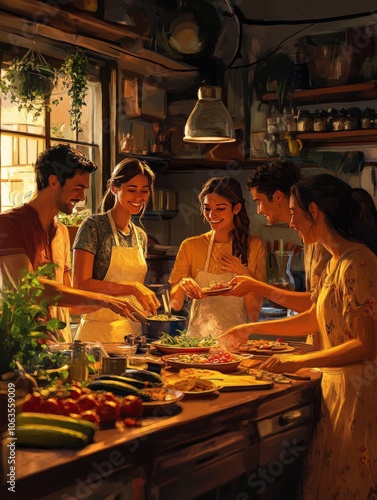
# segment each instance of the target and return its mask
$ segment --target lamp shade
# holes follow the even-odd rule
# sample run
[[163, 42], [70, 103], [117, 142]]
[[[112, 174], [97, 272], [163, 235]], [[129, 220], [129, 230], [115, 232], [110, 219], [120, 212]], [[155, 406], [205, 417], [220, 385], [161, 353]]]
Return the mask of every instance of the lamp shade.
[[236, 141], [235, 134], [234, 124], [229, 112], [221, 100], [221, 87], [212, 85], [204, 85], [199, 88], [198, 95], [198, 100], [185, 125], [183, 141], [197, 143], [213, 143], [232, 142]]

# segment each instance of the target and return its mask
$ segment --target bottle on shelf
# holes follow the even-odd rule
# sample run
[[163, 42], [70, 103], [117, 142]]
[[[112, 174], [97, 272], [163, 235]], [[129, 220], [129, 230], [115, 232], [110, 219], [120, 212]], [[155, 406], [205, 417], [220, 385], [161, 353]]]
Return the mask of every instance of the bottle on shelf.
[[127, 133], [125, 137], [124, 136], [121, 142], [121, 151], [125, 153], [129, 153], [133, 151], [133, 138], [131, 134], [129, 133]]

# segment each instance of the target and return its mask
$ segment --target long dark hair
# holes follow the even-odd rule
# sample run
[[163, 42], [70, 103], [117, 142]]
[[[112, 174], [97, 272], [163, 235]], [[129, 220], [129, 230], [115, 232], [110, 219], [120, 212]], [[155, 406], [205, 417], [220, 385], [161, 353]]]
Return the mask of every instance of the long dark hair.
[[233, 238], [232, 247], [232, 254], [237, 257], [239, 257], [244, 265], [248, 265], [248, 245], [250, 221], [246, 211], [245, 204], [240, 183], [235, 179], [231, 177], [218, 177], [209, 179], [204, 185], [198, 196], [202, 212], [203, 214], [203, 199], [208, 194], [214, 193], [219, 195], [226, 199], [234, 207], [237, 203], [241, 204], [241, 208], [239, 212], [235, 214], [233, 219], [234, 223], [234, 228], [230, 231], [229, 236]]
[[312, 218], [309, 212], [309, 206], [312, 202], [316, 203], [320, 211], [324, 213], [328, 225], [343, 237], [349, 240], [365, 244], [377, 255], [377, 211], [371, 196], [367, 191], [361, 188], [353, 188], [340, 179], [328, 174], [321, 174], [308, 177], [298, 182], [292, 187], [291, 194], [293, 194], [302, 210], [306, 212], [308, 218]]
[[[155, 179], [155, 175], [149, 166], [148, 163], [142, 160], [132, 158], [130, 159], [124, 159], [116, 165], [110, 177], [107, 182], [107, 189], [101, 201], [100, 209], [102, 212], [106, 212], [114, 206], [115, 202], [115, 196], [111, 189], [112, 186], [119, 188], [121, 185], [129, 181], [138, 175], [145, 175], [148, 180], [148, 184], [150, 192], [150, 197], [153, 197], [153, 188]], [[145, 210], [145, 205], [140, 215], [141, 218]]]

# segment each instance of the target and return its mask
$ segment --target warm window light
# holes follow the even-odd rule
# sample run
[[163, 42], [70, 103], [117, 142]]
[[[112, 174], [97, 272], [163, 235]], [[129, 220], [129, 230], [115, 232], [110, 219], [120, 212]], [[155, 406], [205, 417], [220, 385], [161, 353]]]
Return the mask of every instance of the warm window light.
[[198, 100], [185, 125], [183, 141], [187, 142], [200, 143], [210, 143], [235, 142], [235, 131], [233, 121], [229, 112], [221, 100], [221, 87], [212, 85], [204, 85], [199, 88], [198, 95]]

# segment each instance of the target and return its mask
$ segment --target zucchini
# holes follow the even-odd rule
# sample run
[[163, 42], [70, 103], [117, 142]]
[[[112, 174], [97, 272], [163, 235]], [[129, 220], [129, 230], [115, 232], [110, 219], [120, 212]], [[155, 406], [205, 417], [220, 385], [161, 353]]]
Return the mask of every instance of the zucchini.
[[86, 386], [90, 389], [94, 391], [109, 391], [116, 395], [120, 396], [135, 395], [139, 397], [144, 401], [152, 401], [152, 398], [148, 395], [144, 394], [133, 386], [132, 385], [114, 380], [108, 380], [105, 379], [101, 380], [96, 380]]
[[149, 382], [154, 383], [161, 387], [162, 383], [162, 378], [156, 373], [146, 370], [131, 369], [127, 369], [123, 372], [122, 376], [134, 378], [134, 379]]
[[142, 389], [150, 387], [152, 387], [152, 384], [150, 382], [138, 380], [130, 377], [125, 377], [117, 375], [104, 374], [96, 377], [95, 376], [95, 380], [112, 380], [122, 382], [133, 386], [137, 389]]
[[74, 430], [85, 434], [88, 438], [92, 439], [96, 429], [96, 425], [94, 423], [81, 419], [72, 418], [67, 416], [63, 416], [52, 414], [47, 414], [31, 412], [22, 412], [16, 415], [16, 426], [27, 426], [42, 425]]
[[63, 428], [54, 426], [32, 424], [34, 425], [26, 425], [16, 426], [16, 430], [15, 432], [17, 440], [17, 446], [22, 446], [44, 448], [53, 448], [57, 447], [64, 448], [81, 448], [90, 443], [91, 441], [88, 436], [81, 432], [76, 431], [72, 429]]

